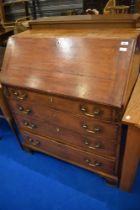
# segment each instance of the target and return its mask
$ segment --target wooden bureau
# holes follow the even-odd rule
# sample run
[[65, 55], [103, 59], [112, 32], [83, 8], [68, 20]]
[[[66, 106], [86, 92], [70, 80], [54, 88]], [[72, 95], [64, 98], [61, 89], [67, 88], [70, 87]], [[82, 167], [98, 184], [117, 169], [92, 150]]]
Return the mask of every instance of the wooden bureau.
[[140, 59], [139, 54], [139, 31], [135, 29], [139, 20], [139, 16], [125, 15], [127, 16], [110, 16], [110, 18], [105, 16], [94, 17], [90, 16], [81, 16], [48, 18], [47, 21], [34, 21], [30, 23], [30, 30], [14, 36], [9, 39], [2, 69], [1, 80], [4, 90], [5, 95], [22, 137], [21, 141], [24, 148], [40, 151], [82, 167], [94, 172], [104, 177], [109, 181], [117, 183], [119, 175], [118, 171], [120, 163], [120, 151], [122, 128], [121, 119], [138, 75]]

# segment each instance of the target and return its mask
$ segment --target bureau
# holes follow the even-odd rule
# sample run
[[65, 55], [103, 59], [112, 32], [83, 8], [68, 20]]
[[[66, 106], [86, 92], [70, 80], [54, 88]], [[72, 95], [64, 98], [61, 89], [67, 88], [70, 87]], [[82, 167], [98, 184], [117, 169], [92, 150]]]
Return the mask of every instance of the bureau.
[[43, 152], [47, 154], [84, 168], [96, 173], [106, 178], [110, 182], [117, 183], [119, 178], [121, 137], [123, 132], [121, 120], [136, 80], [138, 76], [140, 59], [139, 54], [139, 31], [135, 29], [139, 22], [139, 15], [134, 16], [130, 15], [122, 16], [101, 16], [97, 17], [87, 16], [80, 16], [49, 18], [43, 21], [31, 21], [29, 30], [11, 37], [8, 42], [1, 74], [1, 82], [3, 86], [4, 94], [22, 137], [21, 141], [23, 148]]

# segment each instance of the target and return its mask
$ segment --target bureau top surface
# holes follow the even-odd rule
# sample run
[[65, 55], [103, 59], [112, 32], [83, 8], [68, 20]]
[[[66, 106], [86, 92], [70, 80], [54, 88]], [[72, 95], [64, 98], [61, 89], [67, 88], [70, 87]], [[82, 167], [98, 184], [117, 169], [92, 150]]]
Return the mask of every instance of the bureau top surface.
[[20, 34], [16, 35], [9, 39], [7, 47], [1, 74], [1, 82], [5, 84], [42, 91], [45, 92], [60, 95], [92, 101], [99, 103], [117, 107], [121, 107], [126, 86], [130, 71], [130, 68], [136, 45], [136, 42], [139, 32], [133, 29], [110, 29], [106, 30], [90, 29], [38, 29], [34, 30], [30, 30]]
[[137, 80], [136, 84], [132, 93], [131, 98], [129, 102], [125, 111], [125, 113], [122, 120], [124, 124], [128, 124], [128, 125], [130, 124], [140, 128], [140, 74]]

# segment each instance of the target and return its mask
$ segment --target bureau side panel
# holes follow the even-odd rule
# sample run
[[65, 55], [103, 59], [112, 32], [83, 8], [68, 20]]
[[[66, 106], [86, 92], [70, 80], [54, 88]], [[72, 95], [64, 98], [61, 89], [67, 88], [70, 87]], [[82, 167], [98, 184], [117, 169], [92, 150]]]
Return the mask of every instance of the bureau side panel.
[[136, 51], [133, 58], [132, 63], [130, 68], [131, 68], [130, 74], [128, 80], [125, 91], [123, 99], [123, 105], [125, 108], [127, 104], [132, 91], [136, 81], [139, 73], [140, 61], [140, 51]]

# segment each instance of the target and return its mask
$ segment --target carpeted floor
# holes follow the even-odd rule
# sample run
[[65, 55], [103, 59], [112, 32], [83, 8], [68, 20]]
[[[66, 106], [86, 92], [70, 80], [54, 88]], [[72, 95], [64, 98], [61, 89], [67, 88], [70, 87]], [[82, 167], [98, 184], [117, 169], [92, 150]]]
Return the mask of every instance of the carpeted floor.
[[35, 152], [33, 155], [21, 150], [15, 137], [4, 120], [0, 120], [0, 136], [2, 136], [0, 143], [0, 210], [140, 210], [140, 169], [139, 169], [133, 189], [131, 193], [123, 192], [114, 187], [107, 185], [104, 179], [96, 175], [85, 170], [43, 154]]

